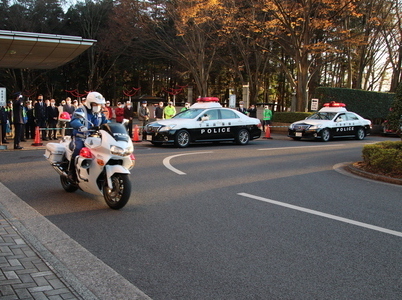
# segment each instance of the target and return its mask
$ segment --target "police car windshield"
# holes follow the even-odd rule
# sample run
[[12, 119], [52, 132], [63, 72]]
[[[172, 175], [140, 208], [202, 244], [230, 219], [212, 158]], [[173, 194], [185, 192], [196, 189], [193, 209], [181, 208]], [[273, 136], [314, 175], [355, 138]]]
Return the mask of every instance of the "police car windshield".
[[331, 120], [335, 117], [336, 113], [334, 112], [318, 112], [308, 117], [307, 119], [314, 120]]
[[204, 111], [206, 109], [199, 109], [193, 108], [195, 109], [189, 109], [182, 112], [181, 112], [173, 117], [173, 118], [178, 119], [192, 119], [196, 117], [200, 114], [200, 112]]

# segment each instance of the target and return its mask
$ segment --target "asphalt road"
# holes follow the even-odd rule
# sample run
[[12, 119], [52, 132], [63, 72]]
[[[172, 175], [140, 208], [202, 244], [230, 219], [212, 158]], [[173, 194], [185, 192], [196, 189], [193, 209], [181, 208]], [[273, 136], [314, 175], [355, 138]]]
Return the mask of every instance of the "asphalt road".
[[345, 174], [334, 170], [342, 163], [361, 160], [361, 150], [364, 144], [385, 139], [380, 137], [369, 137], [364, 141], [338, 140], [325, 143], [313, 141], [293, 141], [286, 138], [252, 141], [247, 147], [229, 144], [192, 146], [185, 149], [170, 147], [154, 147], [148, 144], [136, 144], [136, 165], [131, 174], [133, 189], [132, 197], [126, 207], [119, 211], [108, 209], [102, 198], [79, 191], [72, 194], [65, 193], [62, 189], [57, 175], [43, 157], [43, 151], [7, 151], [0, 154], [0, 180], [9, 189], [84, 247], [153, 299], [400, 299], [402, 295], [402, 227], [401, 216], [402, 187], [368, 180]]

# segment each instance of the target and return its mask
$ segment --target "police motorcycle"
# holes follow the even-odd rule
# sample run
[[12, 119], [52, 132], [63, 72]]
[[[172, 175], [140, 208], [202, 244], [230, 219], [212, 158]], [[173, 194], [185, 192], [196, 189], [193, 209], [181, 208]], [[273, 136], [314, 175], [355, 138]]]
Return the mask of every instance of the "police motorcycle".
[[[52, 166], [60, 176], [61, 185], [66, 192], [75, 192], [78, 188], [93, 195], [102, 195], [107, 205], [113, 209], [119, 209], [125, 206], [130, 198], [131, 192], [130, 170], [135, 166], [135, 158], [133, 152], [133, 144], [127, 132], [125, 125], [120, 123], [106, 123], [99, 126], [89, 126], [80, 129], [84, 134], [84, 144], [79, 153], [72, 162], [72, 158], [75, 144], [72, 137], [66, 136], [58, 143], [47, 143], [45, 156]], [[73, 118], [80, 118], [89, 125], [93, 125], [90, 121], [86, 119], [86, 114], [80, 111], [74, 113]], [[72, 169], [74, 173], [72, 177], [68, 170]], [[70, 165], [71, 163], [76, 164], [73, 169]], [[90, 96], [88, 93], [87, 101]]]

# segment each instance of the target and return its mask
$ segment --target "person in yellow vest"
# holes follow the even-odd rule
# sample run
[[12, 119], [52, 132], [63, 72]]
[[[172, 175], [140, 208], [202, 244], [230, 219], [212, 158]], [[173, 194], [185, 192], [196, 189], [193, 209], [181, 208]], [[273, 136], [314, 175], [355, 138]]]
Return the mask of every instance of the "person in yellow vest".
[[164, 118], [166, 119], [170, 119], [176, 114], [176, 110], [175, 107], [174, 107], [172, 102], [168, 102], [168, 107], [167, 105], [164, 109]]

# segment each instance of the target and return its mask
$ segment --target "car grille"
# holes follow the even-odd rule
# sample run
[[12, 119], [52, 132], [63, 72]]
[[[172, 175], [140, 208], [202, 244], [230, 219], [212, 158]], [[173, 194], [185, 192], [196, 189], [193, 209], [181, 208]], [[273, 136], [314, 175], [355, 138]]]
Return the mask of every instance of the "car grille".
[[294, 130], [300, 131], [304, 130], [308, 130], [311, 125], [305, 124], [297, 124], [299, 125], [294, 125]]

